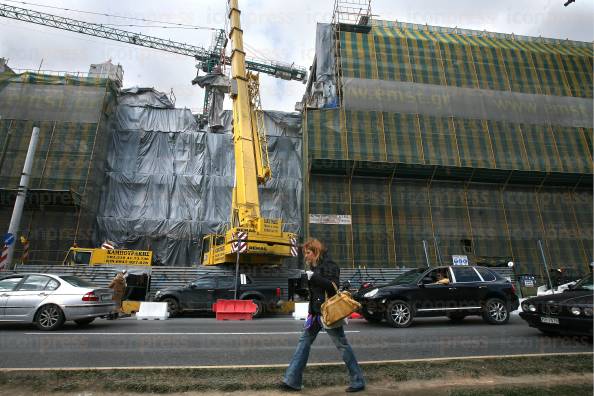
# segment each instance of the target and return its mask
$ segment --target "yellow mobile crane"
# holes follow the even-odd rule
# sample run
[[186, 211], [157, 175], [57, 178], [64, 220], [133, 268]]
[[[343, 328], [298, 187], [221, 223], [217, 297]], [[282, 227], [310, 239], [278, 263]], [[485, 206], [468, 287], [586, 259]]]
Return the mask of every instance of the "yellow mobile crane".
[[260, 107], [259, 84], [258, 74], [246, 71], [245, 53], [243, 47], [243, 33], [240, 23], [240, 11], [238, 7], [238, 0], [229, 0], [230, 38], [232, 43], [231, 64], [231, 88], [230, 93], [233, 104], [233, 136], [235, 160], [235, 183], [233, 191], [230, 228], [223, 234], [211, 234], [204, 237], [202, 264], [206, 266], [235, 263], [240, 252], [239, 262], [245, 264], [279, 264], [283, 258], [297, 255], [297, 235], [293, 233], [283, 232], [282, 219], [269, 219], [261, 217], [258, 190], [258, 184], [264, 184], [271, 176], [263, 116]]

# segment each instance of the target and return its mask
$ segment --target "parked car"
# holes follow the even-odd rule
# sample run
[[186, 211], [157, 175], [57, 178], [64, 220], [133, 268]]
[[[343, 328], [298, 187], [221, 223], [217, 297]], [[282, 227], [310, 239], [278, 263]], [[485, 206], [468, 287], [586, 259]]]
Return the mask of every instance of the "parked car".
[[[190, 312], [212, 312], [212, 305], [219, 299], [234, 299], [235, 285], [235, 275], [208, 274], [202, 276], [186, 285], [179, 287], [170, 287], [156, 292], [153, 300], [159, 302], [167, 302], [170, 317]], [[252, 317], [261, 317], [266, 311], [267, 307], [278, 306], [282, 293], [281, 288], [255, 282], [247, 275], [241, 274], [238, 292], [238, 300], [252, 300], [258, 308]]]
[[446, 266], [434, 268], [419, 268], [405, 272], [386, 285], [363, 290], [354, 296], [362, 304], [361, 315], [370, 322], [380, 322], [385, 319], [392, 327], [408, 327], [415, 317], [447, 316], [453, 321], [460, 321], [469, 315], [481, 315], [485, 321], [491, 324], [504, 324], [508, 322], [510, 313], [518, 308], [519, 301], [512, 283], [493, 270], [478, 266]]
[[19, 273], [0, 277], [0, 322], [20, 322], [33, 323], [42, 331], [57, 330], [67, 321], [71, 320], [81, 326], [90, 324], [95, 318], [108, 315], [114, 310], [113, 293], [110, 288], [101, 288], [75, 276], [38, 273]]
[[520, 317], [526, 321], [529, 326], [534, 327], [546, 334], [584, 335], [592, 337], [593, 333], [593, 294], [594, 288], [592, 275], [591, 273], [569, 288], [562, 293], [551, 295], [546, 295], [534, 297], [523, 301]]

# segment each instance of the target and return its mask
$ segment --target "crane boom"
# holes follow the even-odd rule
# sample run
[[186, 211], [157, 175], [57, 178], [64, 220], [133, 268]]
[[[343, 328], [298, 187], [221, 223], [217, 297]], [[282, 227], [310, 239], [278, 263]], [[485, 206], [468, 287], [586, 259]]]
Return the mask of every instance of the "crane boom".
[[233, 103], [233, 136], [235, 159], [235, 182], [232, 199], [231, 227], [224, 235], [210, 234], [204, 238], [202, 265], [216, 265], [230, 263], [236, 260], [245, 264], [279, 264], [283, 258], [297, 256], [297, 235], [283, 231], [282, 219], [268, 219], [261, 216], [258, 192], [258, 183], [264, 183], [270, 176], [270, 171], [263, 122], [261, 117], [258, 74], [246, 71], [245, 52], [243, 46], [243, 32], [240, 22], [240, 11], [238, 7], [238, 0], [228, 0], [229, 8], [230, 30], [229, 36], [232, 42], [231, 63], [231, 96]]
[[248, 81], [248, 75], [246, 71], [245, 52], [243, 46], [243, 32], [240, 25], [239, 11], [236, 2], [230, 1], [229, 7], [230, 11], [229, 17], [231, 21], [229, 36], [232, 42], [231, 57], [231, 75], [232, 81], [231, 96], [233, 104], [233, 137], [235, 152], [236, 171], [235, 178], [235, 187], [233, 193], [233, 207], [232, 222], [236, 226], [242, 225], [247, 226], [248, 223], [260, 218], [260, 209], [257, 186], [256, 148], [252, 132], [254, 127], [252, 118], [251, 105], [249, 100]]
[[[102, 25], [49, 14], [0, 3], [0, 17], [8, 18], [87, 35], [159, 50], [186, 56], [193, 57], [203, 64], [209, 62], [217, 64], [223, 63], [229, 65], [231, 61], [229, 57], [222, 56], [219, 51], [159, 38]], [[307, 73], [304, 68], [290, 64], [273, 61], [264, 61], [245, 59], [246, 69], [263, 73], [287, 80], [305, 81]]]

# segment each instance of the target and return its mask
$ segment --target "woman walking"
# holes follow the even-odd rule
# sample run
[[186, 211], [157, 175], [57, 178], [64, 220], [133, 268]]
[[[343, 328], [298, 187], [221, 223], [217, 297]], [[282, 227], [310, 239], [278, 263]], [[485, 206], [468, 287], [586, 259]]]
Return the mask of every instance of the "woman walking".
[[[302, 387], [303, 372], [307, 363], [311, 346], [323, 325], [321, 319], [321, 308], [326, 296], [330, 297], [336, 294], [334, 285], [339, 285], [340, 269], [329, 256], [326, 249], [318, 239], [309, 239], [303, 246], [304, 259], [310, 268], [306, 272], [308, 278], [310, 299], [307, 320], [295, 352], [284, 377], [281, 388], [288, 391], [299, 391]], [[349, 392], [357, 392], [365, 389], [365, 383], [362, 371], [346, 338], [341, 321], [338, 326], [326, 327], [326, 331], [340, 352], [349, 372], [350, 386], [345, 390]]]

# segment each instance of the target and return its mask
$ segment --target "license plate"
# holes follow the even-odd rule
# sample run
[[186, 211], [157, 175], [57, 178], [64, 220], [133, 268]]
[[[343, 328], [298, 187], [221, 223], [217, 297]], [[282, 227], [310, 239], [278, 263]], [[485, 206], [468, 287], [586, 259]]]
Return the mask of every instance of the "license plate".
[[112, 299], [111, 295], [106, 294], [101, 296], [101, 301], [111, 301]]
[[559, 319], [557, 318], [546, 317], [542, 317], [540, 318], [542, 323], [553, 324], [559, 325]]

